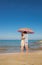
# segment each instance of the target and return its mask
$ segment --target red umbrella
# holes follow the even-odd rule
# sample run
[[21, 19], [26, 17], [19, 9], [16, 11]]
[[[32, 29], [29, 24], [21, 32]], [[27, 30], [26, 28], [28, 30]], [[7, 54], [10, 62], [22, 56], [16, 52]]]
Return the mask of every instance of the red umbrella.
[[20, 32], [22, 32], [30, 34], [34, 33], [31, 29], [27, 28], [21, 28], [17, 31]]

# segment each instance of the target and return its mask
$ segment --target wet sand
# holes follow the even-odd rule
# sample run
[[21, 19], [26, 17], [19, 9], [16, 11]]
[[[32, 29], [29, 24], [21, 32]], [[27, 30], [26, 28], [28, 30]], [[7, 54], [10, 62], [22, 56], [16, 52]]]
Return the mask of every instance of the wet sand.
[[23, 53], [4, 53], [0, 54], [0, 65], [42, 65], [42, 51], [37, 51], [33, 52], [29, 52], [28, 54], [26, 53], [21, 54]]

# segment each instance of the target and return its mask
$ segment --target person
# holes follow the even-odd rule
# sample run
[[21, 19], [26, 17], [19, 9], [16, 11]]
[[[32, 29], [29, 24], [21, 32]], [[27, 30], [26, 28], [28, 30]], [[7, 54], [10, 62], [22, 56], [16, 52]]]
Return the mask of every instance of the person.
[[21, 36], [21, 52], [25, 51], [24, 50], [24, 45], [26, 49], [26, 52], [28, 52], [28, 34], [22, 33]]
[[21, 36], [21, 52], [25, 51], [24, 50], [24, 46], [25, 40], [24, 33], [22, 33]]

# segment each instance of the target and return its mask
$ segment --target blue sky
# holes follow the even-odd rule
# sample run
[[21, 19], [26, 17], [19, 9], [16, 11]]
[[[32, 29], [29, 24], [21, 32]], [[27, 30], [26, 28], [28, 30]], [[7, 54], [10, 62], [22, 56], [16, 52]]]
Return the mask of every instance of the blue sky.
[[29, 39], [42, 39], [42, 0], [0, 0], [0, 39], [20, 39], [20, 34], [21, 33], [17, 32], [19, 28], [30, 28], [36, 33], [32, 34], [29, 34]]

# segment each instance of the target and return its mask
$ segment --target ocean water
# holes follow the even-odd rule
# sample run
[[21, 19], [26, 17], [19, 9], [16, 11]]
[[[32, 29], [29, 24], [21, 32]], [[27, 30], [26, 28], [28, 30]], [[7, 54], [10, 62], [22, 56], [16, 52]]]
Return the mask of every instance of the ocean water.
[[[21, 51], [20, 48], [21, 40], [0, 40], [0, 53], [9, 53], [16, 52], [20, 52]], [[35, 42], [39, 41], [37, 40], [29, 40], [28, 45], [28, 47], [32, 49], [36, 49], [40, 48], [40, 44]]]

